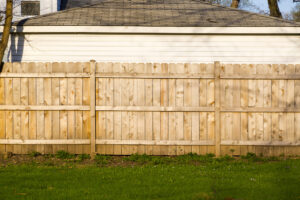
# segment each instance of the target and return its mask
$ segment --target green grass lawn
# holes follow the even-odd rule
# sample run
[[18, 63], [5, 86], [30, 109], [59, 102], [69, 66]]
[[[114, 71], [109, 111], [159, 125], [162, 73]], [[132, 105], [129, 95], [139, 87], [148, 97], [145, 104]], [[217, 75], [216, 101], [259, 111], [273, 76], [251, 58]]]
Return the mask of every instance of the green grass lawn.
[[0, 199], [81, 199], [153, 199], [193, 199], [240, 199], [267, 200], [300, 199], [300, 159], [261, 159], [255, 156], [251, 155], [242, 159], [234, 160], [229, 157], [217, 159], [210, 155], [204, 156], [189, 155], [176, 157], [162, 157], [140, 156], [120, 157], [98, 156], [95, 161], [89, 161], [85, 156], [78, 158], [66, 155], [66, 157], [37, 159], [33, 158], [24, 162], [4, 161], [0, 168]]

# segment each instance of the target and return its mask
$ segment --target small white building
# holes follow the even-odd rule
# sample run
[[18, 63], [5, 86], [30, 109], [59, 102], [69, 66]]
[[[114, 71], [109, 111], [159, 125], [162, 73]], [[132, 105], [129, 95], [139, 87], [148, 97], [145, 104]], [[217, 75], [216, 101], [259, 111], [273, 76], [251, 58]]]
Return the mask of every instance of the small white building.
[[[16, 21], [35, 16], [42, 15], [54, 12], [56, 12], [60, 10], [60, 4], [61, 0], [14, 0], [13, 15], [13, 21]], [[5, 10], [6, 6], [6, 0], [0, 0], [0, 10]]]
[[95, 60], [99, 62], [192, 62], [197, 63], [219, 61], [226, 63], [300, 63], [300, 27], [298, 23], [221, 6], [209, 4], [199, 0], [121, 0], [101, 0], [100, 3], [82, 7], [74, 8], [32, 18], [14, 23], [11, 37], [6, 56], [7, 61], [38, 62], [70, 62]]

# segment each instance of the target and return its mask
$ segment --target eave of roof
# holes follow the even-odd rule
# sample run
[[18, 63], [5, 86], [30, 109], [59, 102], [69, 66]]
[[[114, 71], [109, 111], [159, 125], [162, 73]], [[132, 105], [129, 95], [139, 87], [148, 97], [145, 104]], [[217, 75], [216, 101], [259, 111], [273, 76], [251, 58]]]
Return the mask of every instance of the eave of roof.
[[[300, 35], [300, 27], [152, 27], [130, 26], [23, 26], [25, 27], [17, 26], [13, 26], [11, 32], [12, 33], [28, 33], [33, 34], [42, 33], [50, 33], [57, 34], [61, 33], [76, 34], [82, 33], [83, 34], [139, 34], [196, 34], [200, 35], [215, 34], [222, 34], [235, 35], [233, 34], [242, 35], [254, 35], [258, 34], [267, 35], [284, 35], [289, 34], [296, 35]], [[4, 26], [0, 27], [0, 31], [3, 31], [3, 27]]]

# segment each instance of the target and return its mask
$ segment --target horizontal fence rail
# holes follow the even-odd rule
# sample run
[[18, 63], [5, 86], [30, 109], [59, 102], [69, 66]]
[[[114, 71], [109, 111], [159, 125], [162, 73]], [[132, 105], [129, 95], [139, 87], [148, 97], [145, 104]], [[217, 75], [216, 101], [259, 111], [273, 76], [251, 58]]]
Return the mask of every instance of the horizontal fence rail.
[[199, 154], [214, 153], [218, 156], [226, 154], [241, 155], [250, 152], [267, 155], [300, 155], [300, 65], [268, 65], [205, 63], [196, 64], [138, 63], [98, 63], [92, 61], [85, 63], [6, 63], [0, 75], [0, 153], [11, 152], [18, 154], [25, 154], [35, 151], [47, 154], [63, 150], [78, 154], [87, 153], [91, 154], [128, 155], [134, 153], [156, 155], [179, 155], [192, 152]]

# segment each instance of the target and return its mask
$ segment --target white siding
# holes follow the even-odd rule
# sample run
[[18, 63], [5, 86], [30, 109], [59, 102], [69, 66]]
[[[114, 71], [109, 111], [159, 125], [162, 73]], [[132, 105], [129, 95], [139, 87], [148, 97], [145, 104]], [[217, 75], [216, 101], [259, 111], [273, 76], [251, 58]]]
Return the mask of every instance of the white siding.
[[65, 61], [70, 62], [95, 60], [99, 62], [199, 62], [208, 62], [219, 61], [227, 63], [300, 63], [300, 36], [256, 35], [245, 35], [241, 36], [237, 35], [161, 35], [107, 34], [26, 34], [25, 40], [23, 35], [19, 36], [12, 36], [8, 59], [13, 61], [34, 62], [42, 62], [53, 61], [60, 62]]

